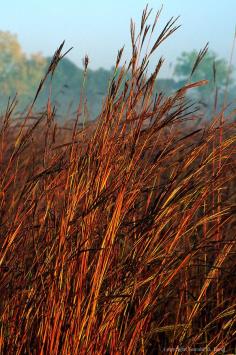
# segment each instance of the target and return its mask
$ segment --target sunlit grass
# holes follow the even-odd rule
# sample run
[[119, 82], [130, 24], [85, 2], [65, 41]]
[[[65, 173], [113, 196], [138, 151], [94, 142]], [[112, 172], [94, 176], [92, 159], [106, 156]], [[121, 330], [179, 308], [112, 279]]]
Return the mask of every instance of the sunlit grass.
[[[235, 272], [235, 124], [230, 116], [215, 115], [210, 122], [194, 128], [193, 109], [185, 98], [187, 91], [206, 82], [190, 83], [169, 97], [161, 95], [153, 99], [154, 83], [162, 64], [160, 60], [153, 74], [146, 76], [149, 57], [174, 30], [175, 20], [171, 20], [153, 46], [145, 52], [144, 47], [149, 33], [156, 27], [147, 27], [148, 9], [143, 13], [140, 31], [136, 38], [134, 25], [131, 26], [133, 53], [130, 63], [117, 73], [123, 51], [119, 52], [112, 82], [100, 116], [96, 122], [89, 124], [79, 117], [68, 127], [57, 126], [50, 100], [44, 113], [33, 117], [33, 103], [23, 121], [14, 120], [14, 100], [9, 105], [1, 122], [1, 176], [0, 272], [1, 277], [0, 324], [0, 352], [5, 354], [139, 354], [178, 353], [178, 348], [207, 348], [212, 355], [215, 349], [228, 349], [228, 353], [233, 351], [235, 312], [233, 285]], [[46, 76], [53, 74], [56, 65], [62, 56], [62, 45], [55, 55]], [[130, 70], [131, 78], [126, 75]]]

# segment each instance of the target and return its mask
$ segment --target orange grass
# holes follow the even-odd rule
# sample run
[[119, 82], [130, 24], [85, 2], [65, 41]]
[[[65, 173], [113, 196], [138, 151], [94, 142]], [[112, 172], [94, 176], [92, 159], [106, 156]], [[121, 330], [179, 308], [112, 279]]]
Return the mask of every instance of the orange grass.
[[[132, 57], [129, 64], [118, 71], [122, 50], [118, 54], [114, 75], [100, 116], [95, 123], [81, 125], [79, 111], [75, 122], [66, 126], [57, 126], [54, 112], [49, 99], [46, 112], [33, 116], [33, 103], [23, 120], [14, 120], [15, 99], [10, 103], [1, 122], [0, 151], [1, 215], [0, 234], [0, 354], [177, 354], [183, 347], [186, 354], [193, 352], [193, 348], [204, 349], [200, 353], [214, 354], [221, 349], [233, 354], [235, 341], [235, 260], [235, 149], [236, 143], [234, 114], [216, 113], [210, 122], [195, 128], [193, 110], [186, 98], [186, 93], [193, 87], [206, 84], [205, 82], [189, 83], [168, 98], [161, 94], [153, 99], [154, 83], [162, 64], [161, 59], [152, 75], [147, 76], [148, 61], [163, 40], [175, 31], [175, 20], [171, 19], [150, 50], [149, 32], [152, 37], [160, 14], [159, 12], [152, 27], [146, 24], [150, 11], [146, 8], [143, 13], [140, 29], [136, 37], [134, 23], [131, 24]], [[63, 44], [57, 51], [36, 95], [36, 99], [47, 76], [53, 75], [56, 66], [62, 57]]]

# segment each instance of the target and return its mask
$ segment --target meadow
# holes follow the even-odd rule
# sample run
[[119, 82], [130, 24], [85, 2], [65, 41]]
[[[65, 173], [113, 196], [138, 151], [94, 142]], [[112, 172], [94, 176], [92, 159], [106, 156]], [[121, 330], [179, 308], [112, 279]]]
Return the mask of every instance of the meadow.
[[[58, 49], [36, 93], [35, 99], [24, 116], [15, 118], [16, 99], [11, 99], [1, 120], [0, 145], [0, 295], [0, 354], [161, 354], [196, 353], [205, 354], [235, 353], [235, 276], [236, 178], [235, 159], [236, 135], [235, 112], [225, 105], [221, 110], [212, 109], [212, 116], [199, 121], [199, 112], [186, 96], [191, 89], [207, 84], [204, 80], [197, 82], [190, 81], [170, 96], [162, 94], [154, 95], [154, 85], [163, 62], [161, 58], [152, 74], [147, 75], [149, 60], [161, 43], [177, 29], [174, 18], [170, 20], [149, 49], [149, 34], [153, 36], [159, 13], [152, 25], [147, 25], [149, 10], [145, 9], [138, 31], [131, 25], [132, 58], [120, 68], [123, 49], [119, 50], [112, 80], [99, 117], [93, 122], [86, 122], [86, 96], [83, 90], [75, 119], [63, 125], [58, 124], [49, 98], [44, 112], [34, 113], [34, 105], [45, 81], [52, 76], [63, 55], [63, 43]], [[204, 49], [195, 60], [194, 71], [204, 55]], [[88, 58], [84, 59], [84, 77], [86, 82]]]

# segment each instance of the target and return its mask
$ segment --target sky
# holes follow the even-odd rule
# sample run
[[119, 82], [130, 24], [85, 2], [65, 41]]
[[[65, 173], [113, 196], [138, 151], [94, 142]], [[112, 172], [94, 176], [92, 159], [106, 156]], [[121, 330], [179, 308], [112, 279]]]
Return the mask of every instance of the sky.
[[161, 75], [165, 77], [171, 77], [176, 59], [183, 51], [200, 50], [209, 42], [209, 48], [217, 53], [219, 57], [229, 58], [234, 36], [236, 21], [236, 0], [164, 0], [160, 1], [126, 0], [42, 0], [1, 0], [0, 30], [9, 31], [17, 35], [22, 48], [27, 54], [40, 52], [45, 56], [51, 56], [62, 41], [66, 41], [65, 49], [73, 47], [72, 51], [68, 54], [68, 58], [78, 65], [82, 67], [82, 59], [86, 53], [89, 57], [91, 70], [101, 67], [109, 69], [114, 65], [118, 49], [125, 45], [124, 58], [128, 60], [130, 56], [130, 18], [134, 20], [138, 27], [142, 12], [147, 3], [153, 10], [153, 20], [156, 11], [163, 7], [161, 17], [156, 30], [156, 37], [170, 18], [180, 16], [177, 24], [181, 25], [180, 29], [169, 38], [155, 53], [151, 63], [153, 67], [157, 63], [160, 56], [164, 56], [165, 60]]

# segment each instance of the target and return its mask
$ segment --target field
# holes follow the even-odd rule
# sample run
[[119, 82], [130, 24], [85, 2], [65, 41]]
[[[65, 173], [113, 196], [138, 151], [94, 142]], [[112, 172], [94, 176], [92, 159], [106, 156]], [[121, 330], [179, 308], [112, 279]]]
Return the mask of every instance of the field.
[[[85, 98], [82, 94], [77, 117], [63, 126], [58, 125], [49, 97], [46, 112], [34, 113], [34, 102], [22, 118], [14, 118], [15, 99], [11, 100], [1, 121], [0, 143], [1, 181], [0, 239], [0, 354], [176, 354], [180, 352], [187, 354], [195, 352], [203, 354], [235, 353], [235, 276], [236, 178], [235, 159], [236, 135], [235, 112], [223, 107], [219, 113], [212, 107], [212, 116], [196, 124], [198, 114], [187, 100], [188, 90], [207, 84], [203, 81], [195, 83], [190, 82], [169, 97], [160, 94], [154, 98], [153, 88], [162, 63], [161, 59], [152, 75], [146, 76], [149, 58], [161, 44], [175, 29], [171, 20], [151, 49], [142, 55], [148, 32], [146, 25], [147, 14], [144, 10], [140, 31], [136, 38], [134, 25], [130, 26], [133, 54], [129, 64], [118, 71], [123, 50], [119, 51], [112, 81], [100, 115], [95, 122], [87, 123]], [[56, 52], [46, 75], [41, 81], [35, 101], [47, 77], [52, 76], [62, 56], [63, 43]], [[88, 62], [87, 56], [84, 61], [85, 81]], [[204, 52], [200, 52], [195, 64], [200, 62]], [[132, 75], [126, 80], [127, 71]]]

